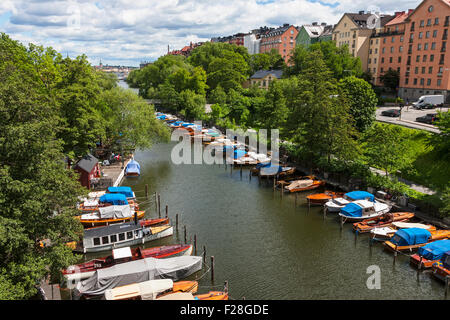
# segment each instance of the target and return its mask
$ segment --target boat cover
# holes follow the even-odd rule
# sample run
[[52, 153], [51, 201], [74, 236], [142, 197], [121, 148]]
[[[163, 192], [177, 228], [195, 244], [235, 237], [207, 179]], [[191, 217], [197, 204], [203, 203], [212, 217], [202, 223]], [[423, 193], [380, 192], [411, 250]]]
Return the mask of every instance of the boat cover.
[[362, 200], [367, 199], [373, 202], [375, 201], [375, 199], [374, 195], [368, 192], [364, 191], [354, 191], [347, 193], [344, 195], [353, 200]]
[[450, 240], [437, 240], [422, 247], [418, 249], [418, 254], [424, 258], [430, 260], [440, 260], [444, 254], [446, 252], [450, 250]]
[[160, 120], [162, 120], [166, 119], [166, 115], [162, 115], [155, 117]]
[[110, 205], [112, 206], [100, 207], [99, 208], [100, 218], [105, 219], [118, 219], [132, 217], [134, 213], [131, 209], [130, 205]]
[[128, 198], [133, 198], [134, 196], [134, 194], [131, 188], [132, 187], [123, 186], [119, 186], [121, 187], [108, 187], [108, 189], [107, 189], [109, 193], [118, 193], [123, 194]]
[[310, 179], [305, 179], [303, 180], [298, 180], [294, 181], [285, 188], [289, 190], [300, 188], [305, 188], [313, 185], [314, 181]]
[[248, 153], [244, 150], [239, 149], [235, 150], [234, 151], [234, 159], [237, 159], [242, 157], [246, 155]]
[[391, 242], [395, 245], [402, 246], [406, 246], [420, 244], [427, 243], [429, 238], [431, 237], [431, 233], [428, 230], [419, 228], [411, 228], [409, 229], [401, 229], [396, 232], [392, 238]]
[[105, 291], [105, 300], [116, 300], [137, 297], [135, 296], [140, 296], [142, 300], [155, 300], [158, 294], [173, 288], [173, 281], [170, 279], [160, 279], [156, 280], [151, 280], [124, 286], [117, 287], [113, 289], [109, 289]]
[[358, 205], [355, 203], [350, 203], [345, 206], [345, 207], [341, 209], [341, 213], [346, 216], [351, 217], [361, 217], [362, 215], [362, 207]]
[[128, 202], [126, 196], [122, 194], [118, 193], [107, 193], [100, 197], [99, 201], [102, 203], [109, 203], [115, 205], [128, 205]]
[[418, 223], [412, 223], [397, 221], [396, 221], [392, 223], [394, 226], [400, 229], [411, 228], [417, 228], [426, 229], [430, 229], [430, 227], [432, 226]]
[[270, 165], [270, 164], [267, 166], [262, 166], [260, 170], [260, 174], [263, 175], [275, 175], [280, 173], [283, 171], [283, 167], [282, 167], [278, 165]]
[[75, 297], [79, 298], [82, 294], [89, 295], [103, 295], [106, 290], [122, 286], [145, 281], [159, 279], [169, 279], [177, 281], [186, 277], [202, 269], [202, 257], [198, 256], [179, 256], [181, 257], [164, 258], [166, 259], [147, 258], [124, 263], [117, 264], [111, 267], [97, 270], [91, 277], [78, 283], [75, 290]]
[[177, 292], [169, 294], [168, 294], [156, 299], [157, 300], [198, 300], [189, 292]]
[[135, 173], [140, 174], [140, 166], [138, 162], [136, 162], [133, 158], [127, 165], [125, 171], [126, 174], [131, 173]]

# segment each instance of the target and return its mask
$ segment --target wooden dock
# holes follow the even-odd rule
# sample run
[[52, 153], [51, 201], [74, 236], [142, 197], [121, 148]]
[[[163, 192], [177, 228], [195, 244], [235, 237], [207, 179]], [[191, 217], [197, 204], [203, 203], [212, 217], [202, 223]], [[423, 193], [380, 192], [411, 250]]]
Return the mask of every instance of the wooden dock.
[[59, 284], [50, 284], [47, 279], [41, 281], [40, 287], [42, 291], [43, 299], [46, 300], [62, 300], [61, 297], [60, 287]]

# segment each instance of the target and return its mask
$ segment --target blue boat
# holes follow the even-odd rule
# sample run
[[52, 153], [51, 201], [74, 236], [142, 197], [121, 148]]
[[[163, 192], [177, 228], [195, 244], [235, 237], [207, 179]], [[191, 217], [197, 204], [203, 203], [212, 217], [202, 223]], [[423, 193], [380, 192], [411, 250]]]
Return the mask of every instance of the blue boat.
[[402, 229], [398, 230], [390, 240], [383, 243], [386, 248], [396, 251], [403, 250], [410, 250], [424, 246], [428, 243], [432, 236], [429, 230], [419, 228], [411, 228], [407, 229]]
[[123, 194], [119, 193], [106, 193], [100, 197], [99, 202], [100, 203], [108, 203], [114, 205], [128, 205], [127, 197]]
[[140, 176], [140, 166], [138, 162], [133, 159], [127, 164], [127, 165], [125, 169], [125, 176], [130, 177], [135, 177]]
[[375, 201], [375, 199], [374, 195], [368, 192], [364, 191], [353, 191], [345, 194], [344, 193], [344, 198], [345, 198], [352, 201], [359, 200], [367, 200], [373, 202]]
[[121, 187], [108, 187], [107, 192], [113, 194], [121, 194], [125, 195], [127, 199], [130, 199], [135, 198], [135, 195], [131, 188], [132, 187], [123, 186], [119, 186]]
[[418, 249], [418, 250], [417, 254], [423, 258], [424, 259], [432, 261], [435, 260], [440, 260], [447, 251], [450, 251], [450, 240], [438, 240], [433, 242], [432, 242]]
[[433, 263], [432, 268], [432, 274], [435, 278], [444, 282], [446, 281], [446, 278], [450, 276], [450, 251], [446, 251], [443, 255], [439, 261]]

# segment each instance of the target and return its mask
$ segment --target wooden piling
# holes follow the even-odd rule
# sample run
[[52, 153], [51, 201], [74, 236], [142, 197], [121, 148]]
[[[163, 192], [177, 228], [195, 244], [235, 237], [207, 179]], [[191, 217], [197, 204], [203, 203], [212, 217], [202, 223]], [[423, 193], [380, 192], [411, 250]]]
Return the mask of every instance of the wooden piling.
[[397, 250], [397, 244], [395, 247], [394, 256], [393, 263], [395, 266], [398, 251]]
[[197, 254], [197, 237], [195, 233], [194, 238], [194, 250], [196, 256]]
[[446, 276], [445, 281], [445, 298], [447, 299], [449, 287], [449, 282], [450, 276]]
[[214, 281], [214, 256], [211, 256], [211, 281]]
[[161, 212], [160, 208], [161, 210], [160, 194], [158, 192], [158, 209], [159, 219], [161, 216]]
[[242, 163], [240, 166], [240, 177], [242, 181]]
[[145, 184], [145, 196], [148, 201], [148, 184]]
[[187, 234], [186, 225], [184, 225], [184, 243], [187, 244]]
[[168, 205], [166, 205], [166, 206], [165, 210], [166, 208], [165, 213], [166, 213], [165, 217], [168, 218]]
[[179, 216], [177, 212], [176, 217], [176, 230], [178, 233], [178, 226]]
[[228, 293], [228, 281], [225, 281], [224, 284], [224, 292], [227, 293]]
[[203, 246], [203, 263], [206, 263], [206, 246]]

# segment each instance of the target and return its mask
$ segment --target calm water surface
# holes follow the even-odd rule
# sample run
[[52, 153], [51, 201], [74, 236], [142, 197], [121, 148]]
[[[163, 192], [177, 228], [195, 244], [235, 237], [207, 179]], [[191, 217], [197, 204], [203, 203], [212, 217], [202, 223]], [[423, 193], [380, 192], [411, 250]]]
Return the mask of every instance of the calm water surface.
[[[260, 185], [256, 176], [249, 179], [249, 170], [244, 168], [242, 178], [238, 169], [234, 169], [231, 176], [229, 165], [225, 171], [225, 165], [176, 165], [171, 162], [171, 151], [176, 142], [155, 145], [149, 150], [135, 152], [135, 159], [141, 164], [141, 176], [137, 178], [126, 178], [121, 185], [131, 186], [139, 197], [144, 197], [145, 184], [148, 184], [150, 197], [157, 191], [161, 196], [161, 215], [165, 215], [165, 205], [169, 207], [169, 215], [175, 227], [175, 214], [179, 213], [179, 232], [174, 231], [174, 236], [146, 244], [146, 247], [184, 242], [183, 225], [187, 228], [187, 239], [197, 237], [198, 256], [202, 254], [202, 247], [206, 245], [208, 265], [212, 254], [215, 258], [215, 280], [212, 284], [209, 273], [201, 279], [199, 292], [206, 292], [213, 286], [222, 286], [225, 280], [229, 282], [230, 296], [235, 299], [340, 299], [444, 299], [444, 287], [427, 273], [421, 273], [418, 278], [416, 270], [409, 266], [408, 257], [399, 255], [394, 266], [393, 255], [383, 250], [379, 243], [370, 248], [367, 235], [361, 235], [356, 238], [349, 223], [341, 230], [337, 216], [330, 213], [324, 221], [321, 207], [308, 208], [305, 197], [312, 192], [299, 193], [296, 208], [294, 195], [285, 194], [282, 198], [279, 191], [273, 192], [272, 183], [263, 181]], [[381, 289], [369, 290], [365, 284], [371, 274], [367, 274], [367, 268], [372, 265], [378, 265], [381, 271]], [[154, 203], [146, 203], [141, 208], [147, 209], [147, 218], [158, 217]]]

